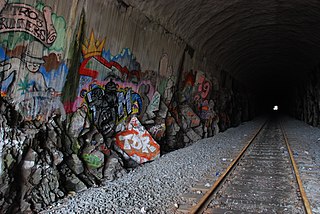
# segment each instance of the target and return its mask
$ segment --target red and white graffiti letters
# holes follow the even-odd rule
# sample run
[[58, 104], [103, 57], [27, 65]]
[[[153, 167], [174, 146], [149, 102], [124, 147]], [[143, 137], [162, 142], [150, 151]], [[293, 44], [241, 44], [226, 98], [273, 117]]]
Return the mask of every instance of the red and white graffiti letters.
[[127, 154], [134, 160], [138, 163], [142, 163], [153, 160], [158, 157], [159, 157], [160, 153], [160, 147], [155, 141], [149, 133], [144, 128], [136, 117], [133, 117], [128, 125], [127, 130], [121, 132], [116, 135], [116, 142], [117, 146]]

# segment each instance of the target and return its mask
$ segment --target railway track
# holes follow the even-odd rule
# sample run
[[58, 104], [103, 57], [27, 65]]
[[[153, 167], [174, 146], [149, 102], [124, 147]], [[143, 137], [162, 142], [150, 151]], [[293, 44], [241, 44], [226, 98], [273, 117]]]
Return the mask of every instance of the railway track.
[[192, 188], [193, 193], [188, 194], [190, 205], [179, 206], [177, 212], [190, 213], [216, 213], [214, 214], [234, 213], [238, 214], [245, 213], [305, 213], [312, 214], [310, 206], [302, 185], [297, 167], [294, 160], [286, 135], [280, 123], [274, 120], [264, 124], [227, 168], [227, 170], [214, 182], [207, 181], [206, 185], [197, 185]]

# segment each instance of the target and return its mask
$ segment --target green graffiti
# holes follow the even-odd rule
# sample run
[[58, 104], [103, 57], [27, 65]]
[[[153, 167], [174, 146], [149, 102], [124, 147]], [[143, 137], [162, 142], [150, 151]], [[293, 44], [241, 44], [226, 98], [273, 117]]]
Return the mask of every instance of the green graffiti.
[[[14, 50], [18, 45], [22, 45], [25, 41], [31, 42], [35, 40], [33, 36], [29, 34], [24, 32], [19, 32], [13, 31], [11, 32], [1, 33], [0, 41], [1, 47], [5, 47], [9, 50]], [[52, 16], [52, 21], [55, 29], [57, 33], [57, 37], [55, 41], [48, 49], [51, 53], [53, 51], [58, 52], [62, 52], [64, 51], [66, 32], [66, 23], [64, 18], [54, 13], [52, 13], [51, 18]], [[35, 6], [36, 10], [43, 11], [44, 7], [46, 6], [42, 1], [38, 1]], [[10, 0], [12, 1], [8, 1], [8, 3], [20, 3], [20, 0], [14, 0], [16, 1]]]
[[76, 154], [78, 154], [79, 151], [81, 147], [78, 141], [77, 140], [73, 142], [71, 147], [72, 151]]
[[18, 84], [19, 88], [17, 89], [22, 91], [22, 94], [24, 94], [29, 91], [29, 90], [32, 85], [32, 83], [29, 83], [29, 74], [27, 74], [24, 78], [24, 79], [19, 82]]
[[9, 0], [6, 2], [11, 3], [21, 3], [21, 0]]
[[57, 32], [57, 37], [55, 41], [51, 47], [49, 47], [49, 51], [52, 51], [63, 52], [64, 48], [65, 39], [66, 33], [66, 23], [63, 17], [59, 16], [55, 15], [57, 14], [52, 14], [52, 17], [53, 23]]
[[[56, 15], [58, 14], [52, 13], [52, 21], [57, 33], [57, 37], [53, 45], [48, 48], [49, 51], [63, 52], [65, 43], [66, 29], [66, 24], [65, 19], [61, 16]], [[45, 4], [44, 3], [40, 1], [39, 3], [38, 1], [35, 7], [37, 10], [42, 11], [45, 6]]]
[[2, 46], [8, 48], [6, 49], [12, 50], [17, 46], [25, 41], [30, 41], [30, 42], [34, 41], [34, 37], [24, 32], [9, 32], [7, 33], [2, 33], [0, 39], [0, 43]]
[[83, 154], [82, 157], [88, 166], [94, 168], [98, 168], [102, 166], [102, 163], [99, 157], [95, 155], [89, 154]]
[[45, 4], [41, 1], [37, 1], [35, 7], [37, 10], [42, 11], [43, 11], [43, 10], [45, 6]]
[[8, 169], [10, 167], [12, 163], [16, 162], [16, 161], [12, 156], [10, 153], [6, 155], [4, 161], [6, 164]]
[[161, 81], [158, 87], [158, 90], [161, 95], [163, 95], [166, 88], [167, 82], [168, 80], [164, 78], [165, 79], [161, 79]]

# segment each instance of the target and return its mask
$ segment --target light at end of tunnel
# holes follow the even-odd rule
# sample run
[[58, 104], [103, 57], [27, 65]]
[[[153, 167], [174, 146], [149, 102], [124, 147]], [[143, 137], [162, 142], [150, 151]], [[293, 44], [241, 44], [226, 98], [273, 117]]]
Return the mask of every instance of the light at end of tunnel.
[[274, 111], [278, 111], [278, 106], [276, 104], [273, 108]]

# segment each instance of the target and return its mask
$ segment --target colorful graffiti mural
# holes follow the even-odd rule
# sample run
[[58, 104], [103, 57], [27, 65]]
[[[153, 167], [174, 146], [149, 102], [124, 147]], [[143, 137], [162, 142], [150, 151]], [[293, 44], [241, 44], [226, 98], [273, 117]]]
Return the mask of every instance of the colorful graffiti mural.
[[12, 76], [12, 80], [8, 86], [8, 91], [7, 93], [11, 98], [16, 99], [21, 96], [29, 92], [38, 91], [47, 91], [49, 90], [43, 76], [39, 71], [40, 67], [44, 62], [42, 58], [43, 56], [43, 46], [40, 42], [34, 41], [27, 46], [26, 50], [23, 54], [21, 59], [17, 58], [11, 58], [1, 63], [1, 69], [3, 80], [7, 80], [8, 78]]
[[195, 84], [197, 92], [196, 93], [195, 100], [200, 100], [198, 99], [206, 100], [208, 97], [209, 93], [211, 90], [211, 82], [206, 78], [204, 73], [200, 71], [198, 71], [196, 77]]
[[135, 59], [130, 50], [126, 48], [118, 55], [112, 56], [109, 50], [107, 51], [104, 50], [105, 39], [101, 40], [96, 40], [93, 32], [91, 32], [90, 37], [86, 39], [82, 47], [83, 58], [84, 58], [79, 71], [80, 75], [85, 76], [92, 81], [94, 80], [103, 81], [110, 79], [118, 80], [128, 82], [138, 83], [140, 80], [140, 65]]
[[81, 96], [85, 99], [88, 110], [90, 114], [90, 118], [93, 125], [95, 124], [105, 137], [110, 137], [114, 132], [115, 126], [122, 122], [125, 122], [127, 118], [131, 115], [137, 115], [141, 114], [143, 104], [142, 103], [142, 99], [139, 94], [133, 91], [132, 88], [120, 88], [118, 84], [111, 79], [104, 87], [94, 84], [90, 85], [90, 90], [83, 89], [81, 92]]
[[156, 91], [153, 96], [150, 102], [150, 103], [147, 108], [146, 112], [149, 118], [154, 118], [156, 116], [155, 113], [156, 111], [160, 111], [159, 110], [161, 100], [161, 96], [159, 92]]
[[204, 136], [205, 137], [211, 136], [218, 133], [219, 129], [218, 125], [219, 119], [218, 115], [215, 111], [215, 104], [213, 100], [215, 92], [218, 92], [219, 88], [217, 79], [213, 78], [212, 77], [213, 83], [207, 78], [204, 72], [191, 70], [186, 73], [184, 78], [182, 92], [180, 98], [180, 102], [193, 108], [187, 108], [183, 107], [181, 111], [184, 116], [188, 122], [193, 121], [191, 115], [196, 114], [203, 124]]
[[117, 87], [114, 82], [109, 82], [111, 83], [106, 84], [105, 89], [97, 85], [92, 85], [90, 91], [83, 90], [81, 93], [87, 104], [91, 122], [92, 125], [96, 125], [98, 129], [104, 136], [109, 137], [114, 133], [116, 118], [117, 94], [116, 96]]
[[153, 160], [158, 157], [159, 157], [160, 153], [160, 147], [155, 141], [149, 133], [144, 128], [136, 117], [133, 117], [128, 125], [126, 130], [121, 132], [116, 135], [116, 145], [134, 160], [138, 163], [142, 163]]
[[57, 32], [52, 17], [64, 24], [64, 19], [52, 13], [51, 8], [46, 6], [41, 3], [37, 3], [36, 7], [21, 3], [9, 3], [3, 0], [0, 0], [0, 32], [1, 36], [0, 43], [0, 66], [1, 96], [5, 97], [10, 101], [15, 104], [17, 110], [28, 120], [38, 119], [46, 121], [51, 114], [59, 114], [65, 116], [64, 108], [59, 98], [62, 88], [64, 84], [64, 80], [68, 72], [67, 66], [63, 63], [56, 53], [51, 53], [47, 56], [44, 56], [45, 50], [55, 46], [57, 36]]
[[151, 129], [149, 131], [151, 135], [152, 135], [154, 139], [159, 140], [161, 140], [165, 135], [166, 130], [166, 126], [165, 123], [161, 123], [163, 124], [156, 125], [151, 127]]
[[200, 120], [200, 119], [196, 113], [192, 110], [190, 106], [186, 105], [182, 105], [184, 106], [181, 106], [181, 113], [184, 117], [186, 120], [186, 122], [187, 126], [193, 128], [199, 126], [201, 121]]
[[3, 46], [10, 50], [12, 50], [26, 41], [30, 41], [37, 40], [44, 44], [48, 50], [62, 55], [64, 50], [66, 30], [66, 23], [64, 18], [52, 12], [51, 8], [45, 5], [41, 1], [37, 1], [34, 8], [30, 5], [16, 2], [10, 3], [11, 1], [0, 0], [0, 31], [1, 35], [0, 42]]
[[[123, 140], [129, 136], [137, 141], [138, 137], [143, 137], [141, 142], [136, 142], [143, 145], [141, 153], [146, 153], [146, 146], [154, 153], [157, 148], [153, 146], [149, 148], [149, 145], [157, 144], [151, 136], [138, 121], [139, 127], [133, 129], [131, 124], [134, 118], [144, 121], [148, 120], [153, 117], [155, 117], [154, 112], [159, 110], [160, 100], [160, 94], [156, 92], [150, 80], [141, 80], [140, 65], [135, 58], [129, 49], [125, 49], [118, 55], [112, 56], [109, 50], [104, 50], [105, 39], [99, 40], [96, 39], [92, 31], [90, 35], [85, 41], [82, 47], [83, 60], [79, 69], [80, 78], [78, 96], [74, 104], [73, 110], [86, 106], [90, 119], [91, 125], [96, 126], [100, 133], [106, 138], [122, 133], [119, 137]], [[126, 142], [125, 147], [118, 146], [139, 164], [152, 159], [153, 155], [137, 155], [140, 153], [129, 153]], [[139, 135], [138, 129], [147, 132]], [[139, 147], [132, 145], [136, 149]], [[129, 131], [127, 127], [131, 127]]]
[[[127, 106], [125, 111], [124, 105], [130, 105], [129, 98], [133, 100], [133, 104], [139, 106], [138, 111], [133, 113], [137, 114], [141, 114], [145, 112], [148, 103], [154, 93], [154, 89], [149, 81], [140, 81], [140, 66], [132, 54], [129, 49], [125, 49], [118, 55], [112, 56], [109, 50], [107, 51], [104, 50], [105, 39], [101, 40], [96, 40], [93, 31], [88, 39], [86, 39], [82, 47], [82, 51], [84, 60], [81, 63], [79, 71], [80, 77], [79, 90], [78, 94], [80, 95], [84, 89], [88, 91], [88, 87], [94, 83], [103, 87], [107, 82], [112, 81], [116, 83], [118, 87], [118, 91], [117, 95], [118, 99], [118, 111], [117, 111], [119, 118], [126, 117], [124, 116], [132, 114], [130, 106]], [[75, 111], [82, 103], [82, 99], [78, 99], [74, 104], [73, 111]]]
[[[139, 32], [139, 37], [119, 37], [118, 28], [100, 27], [94, 14], [87, 21], [90, 10], [80, 11], [81, 4], [70, 1], [52, 7], [68, 15], [68, 29], [64, 18], [56, 14], [41, 1], [0, 0], [0, 81], [1, 97], [7, 101], [0, 102], [2, 113], [0, 117], [2, 138], [9, 136], [11, 147], [6, 143], [0, 147], [0, 172], [8, 183], [4, 183], [3, 187], [10, 186], [9, 191], [14, 197], [7, 200], [19, 206], [18, 196], [23, 200], [30, 200], [30, 208], [42, 209], [49, 199], [53, 201], [64, 196], [64, 192], [81, 190], [121, 176], [125, 172], [124, 168], [154, 160], [160, 156], [160, 146], [163, 153], [181, 148], [218, 131], [219, 118], [214, 110], [216, 101], [211, 92], [220, 88], [214, 88], [215, 82], [206, 73], [190, 69], [184, 77], [182, 69], [199, 62], [191, 62], [182, 54], [184, 46], [171, 47], [166, 45], [162, 35], [161, 42], [155, 47], [143, 46], [144, 42], [140, 37], [144, 32]], [[20, 173], [19, 168], [32, 159], [34, 165], [24, 171], [23, 184], [15, 189], [11, 187], [15, 185], [11, 176]], [[125, 48], [115, 53], [110, 53], [124, 42], [128, 44], [136, 44], [129, 48]], [[144, 57], [145, 65], [141, 66], [133, 51]], [[30, 148], [36, 152], [30, 159], [26, 150]], [[90, 25], [100, 31], [85, 32]], [[221, 116], [222, 125], [228, 118], [228, 114]], [[11, 161], [15, 168], [6, 162], [9, 158], [20, 161]], [[22, 121], [20, 115], [11, 107], [14, 106], [24, 117]], [[16, 147], [11, 146], [16, 143], [16, 139], [22, 139]], [[70, 13], [63, 6], [72, 6]], [[110, 41], [110, 50], [106, 45], [106, 41]], [[127, 25], [126, 20], [121, 20], [123, 26]], [[164, 52], [169, 47], [170, 56]], [[16, 129], [6, 129], [17, 124]], [[151, 34], [156, 37], [151, 41], [158, 41], [156, 34]], [[18, 2], [34, 2], [32, 5]], [[37, 201], [31, 200], [33, 193]], [[116, 32], [102, 32], [108, 29]], [[105, 33], [107, 37], [97, 38]], [[117, 14], [117, 9], [109, 10]], [[58, 114], [64, 117], [51, 117]], [[53, 1], [44, 1], [48, 3], [53, 5]], [[18, 147], [22, 150], [12, 150]], [[50, 176], [44, 179], [42, 175]], [[44, 189], [44, 183], [49, 187]], [[12, 126], [11, 120], [16, 122]], [[20, 128], [26, 129], [18, 132]]]
[[180, 96], [180, 101], [181, 103], [186, 102], [192, 102], [193, 96], [193, 88], [195, 84], [195, 80], [196, 76], [195, 71], [191, 70], [190, 71], [186, 73], [184, 80], [182, 86], [183, 84], [182, 92]]
[[203, 71], [196, 71], [190, 70], [190, 71], [186, 73], [185, 78], [183, 82], [183, 87], [180, 99], [180, 102], [186, 102], [193, 105], [198, 114], [201, 115], [201, 110], [207, 111], [207, 107], [210, 99], [209, 95], [212, 91], [212, 85], [211, 81], [207, 79]]
[[27, 4], [17, 3], [6, 4], [6, 0], [0, 0], [0, 12], [1, 10], [0, 19], [0, 33], [11, 32], [25, 32], [33, 36], [47, 46], [51, 46], [54, 42], [57, 36], [57, 33], [54, 26], [52, 22], [51, 16], [52, 12], [50, 7], [44, 7], [42, 11], [40, 11]]

